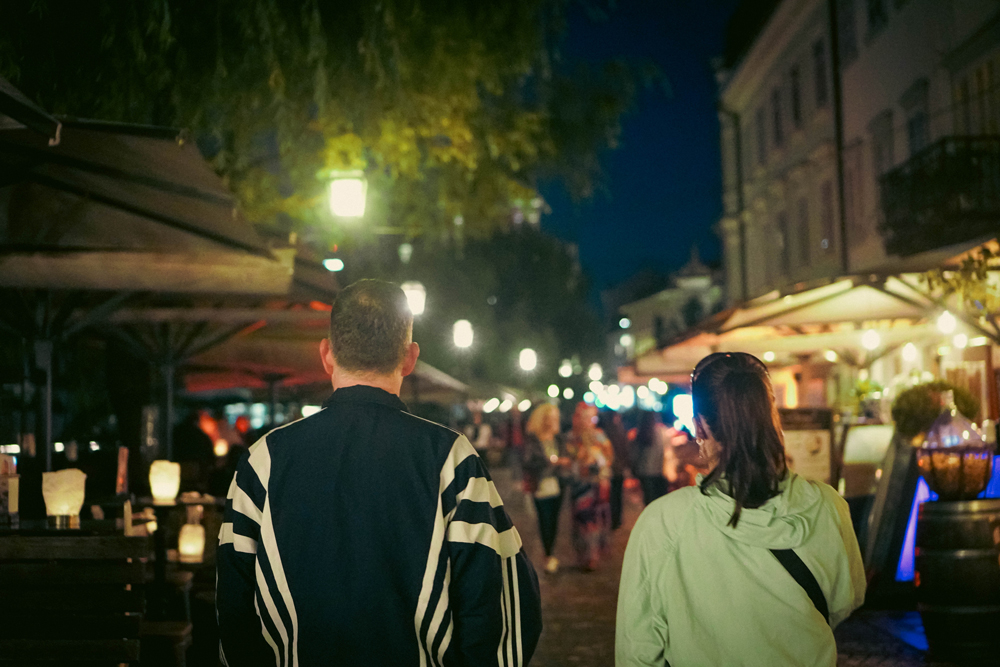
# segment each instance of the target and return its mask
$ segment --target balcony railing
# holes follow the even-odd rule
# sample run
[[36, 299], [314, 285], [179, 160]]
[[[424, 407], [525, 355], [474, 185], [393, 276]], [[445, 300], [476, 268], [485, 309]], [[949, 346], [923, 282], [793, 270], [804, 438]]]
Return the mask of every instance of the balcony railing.
[[881, 178], [881, 198], [884, 217], [882, 227], [887, 253], [906, 256], [1000, 232], [1000, 136], [948, 137], [936, 142]]

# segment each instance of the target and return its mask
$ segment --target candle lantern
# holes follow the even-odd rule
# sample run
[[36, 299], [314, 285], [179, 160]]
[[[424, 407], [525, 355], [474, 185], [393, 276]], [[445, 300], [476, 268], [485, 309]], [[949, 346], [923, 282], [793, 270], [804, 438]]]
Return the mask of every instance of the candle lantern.
[[79, 528], [79, 516], [84, 500], [86, 474], [77, 469], [68, 469], [60, 471], [43, 473], [42, 490], [47, 515], [57, 528]]
[[193, 524], [187, 523], [182, 526], [179, 535], [178, 549], [180, 563], [200, 563], [203, 559], [205, 544], [205, 530], [203, 526], [199, 524]]
[[181, 468], [180, 464], [164, 460], [156, 460], [150, 465], [149, 479], [152, 495], [156, 504], [169, 504], [175, 500], [179, 492]]

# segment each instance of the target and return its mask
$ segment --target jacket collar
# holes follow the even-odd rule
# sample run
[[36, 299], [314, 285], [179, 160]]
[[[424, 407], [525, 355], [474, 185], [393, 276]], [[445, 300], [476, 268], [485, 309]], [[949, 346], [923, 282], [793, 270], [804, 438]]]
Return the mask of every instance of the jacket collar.
[[322, 407], [329, 407], [336, 404], [361, 402], [366, 403], [375, 403], [403, 411], [408, 411], [407, 407], [403, 401], [397, 396], [379, 388], [363, 385], [348, 386], [335, 390], [324, 403]]

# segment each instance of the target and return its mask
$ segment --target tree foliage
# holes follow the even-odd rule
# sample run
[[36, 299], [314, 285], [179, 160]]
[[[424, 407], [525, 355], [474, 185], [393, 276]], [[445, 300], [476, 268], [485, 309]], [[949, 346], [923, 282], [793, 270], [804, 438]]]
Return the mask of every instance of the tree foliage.
[[955, 296], [963, 308], [975, 317], [994, 318], [1000, 311], [1000, 281], [996, 275], [1000, 262], [1000, 257], [988, 244], [965, 256], [957, 267], [939, 268], [923, 274], [923, 280], [932, 294], [940, 294], [946, 297]]
[[370, 212], [365, 226], [411, 233], [450, 232], [458, 215], [469, 234], [487, 234], [509, 219], [512, 205], [537, 206], [536, 180], [541, 176], [561, 176], [576, 195], [589, 196], [599, 179], [601, 152], [617, 145], [620, 119], [631, 103], [637, 84], [654, 76], [618, 62], [602, 67], [572, 67], [559, 61], [559, 45], [570, 0], [519, 0], [515, 2], [482, 2], [478, 0], [391, 0], [347, 2], [308, 0], [108, 0], [29, 0], [4, 4], [0, 33], [0, 72], [43, 107], [57, 114], [190, 128], [206, 156], [234, 189], [251, 221], [283, 231], [295, 230], [327, 243], [352, 233], [331, 224], [324, 197], [325, 178], [335, 170], [363, 169], [369, 178]]

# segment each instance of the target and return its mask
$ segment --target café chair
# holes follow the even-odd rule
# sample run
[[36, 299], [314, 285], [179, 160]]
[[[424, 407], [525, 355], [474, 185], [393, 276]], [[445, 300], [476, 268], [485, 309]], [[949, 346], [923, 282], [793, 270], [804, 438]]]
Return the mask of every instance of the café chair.
[[29, 534], [0, 536], [0, 664], [39, 665], [138, 665], [140, 655], [140, 628], [145, 606], [144, 584], [148, 557], [153, 548], [148, 537], [116, 535]]

